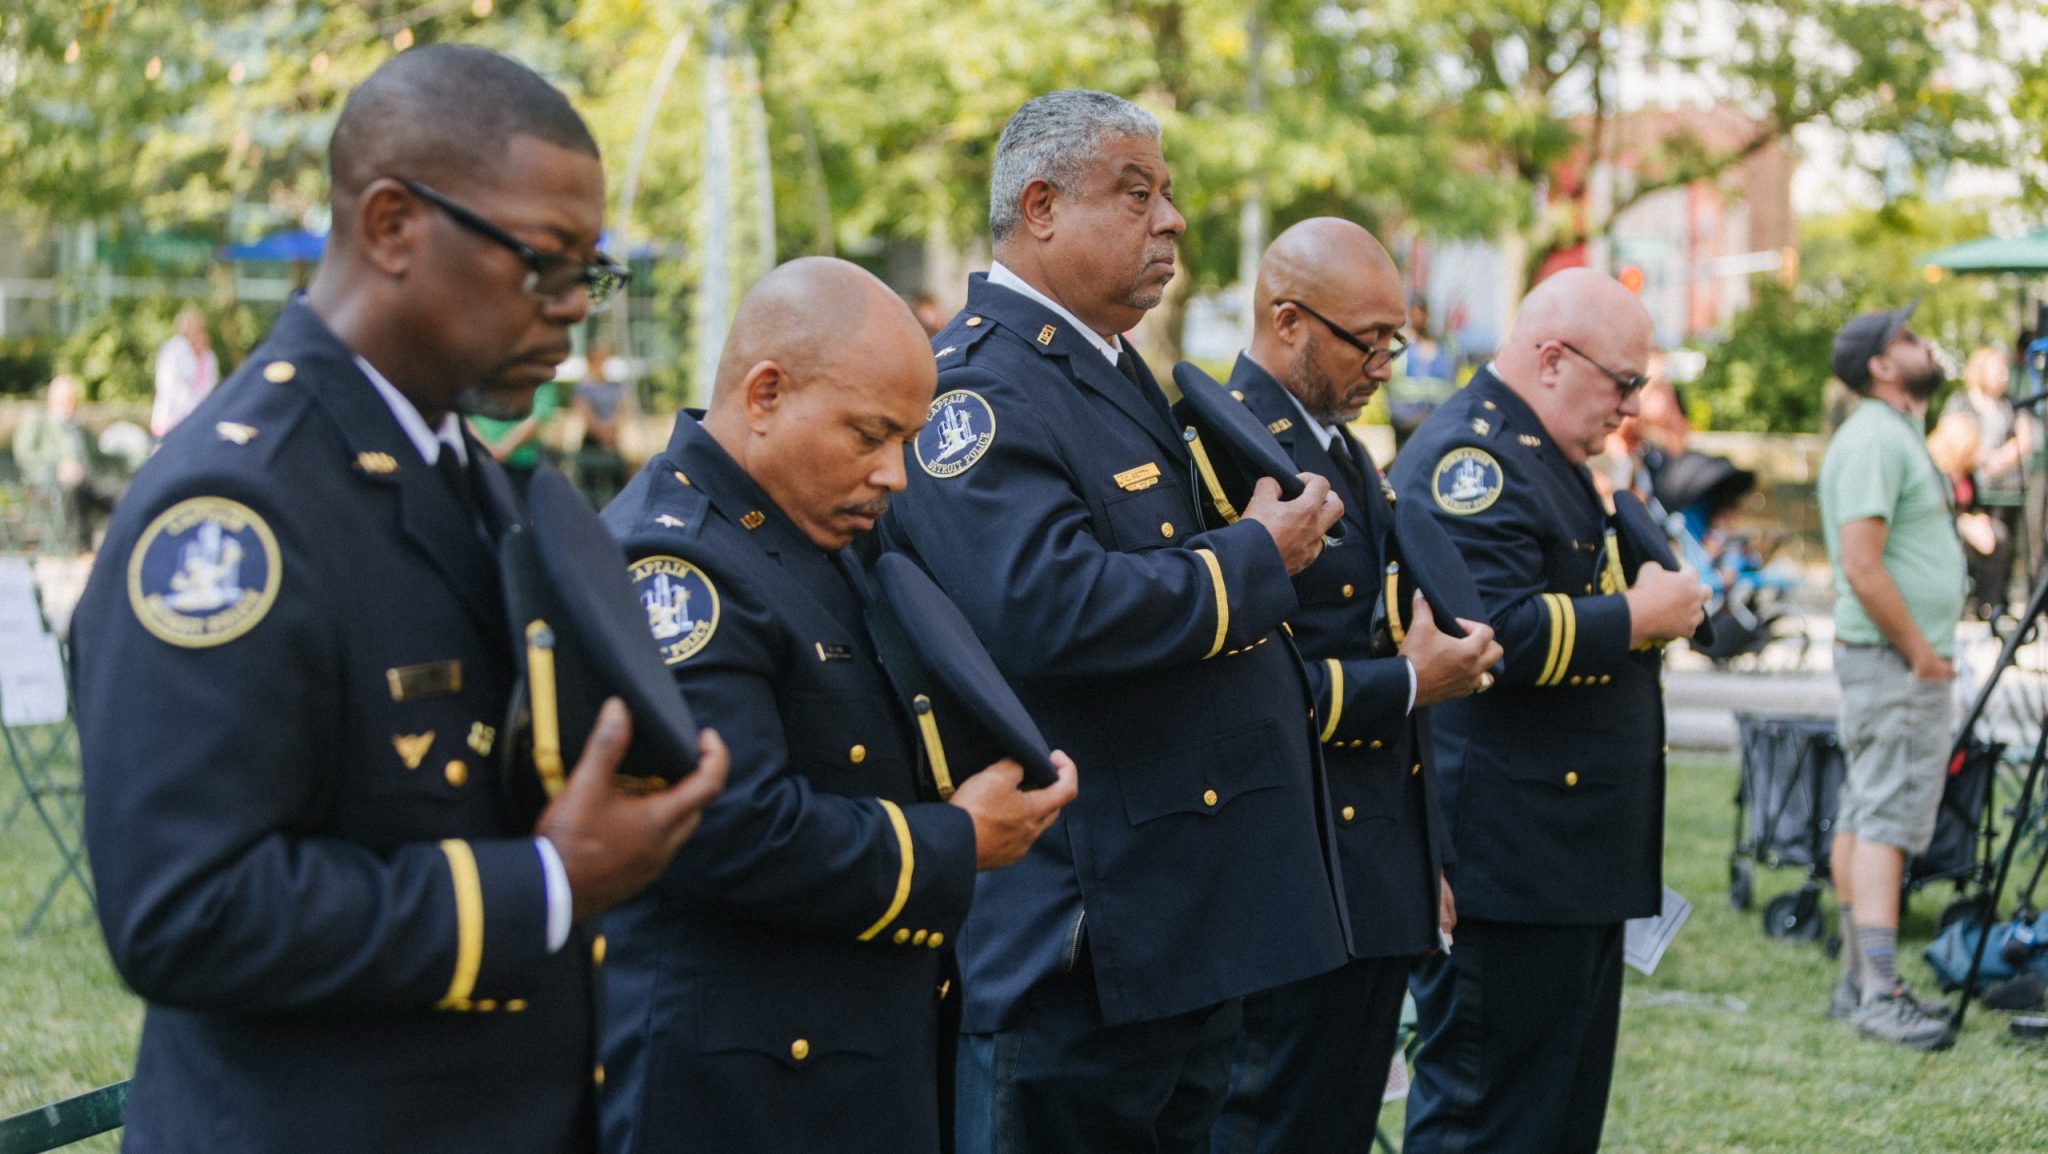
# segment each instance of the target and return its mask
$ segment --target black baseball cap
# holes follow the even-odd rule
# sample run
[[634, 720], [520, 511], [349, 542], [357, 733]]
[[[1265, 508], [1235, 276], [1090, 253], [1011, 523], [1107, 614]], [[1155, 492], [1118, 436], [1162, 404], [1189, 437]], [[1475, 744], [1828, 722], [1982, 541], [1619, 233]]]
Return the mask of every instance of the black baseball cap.
[[534, 474], [528, 492], [529, 523], [508, 532], [500, 542], [500, 569], [520, 675], [499, 743], [508, 802], [523, 820], [536, 816], [574, 768], [605, 697], [620, 696], [632, 715], [632, 741], [617, 771], [619, 785], [636, 790], [656, 789], [695, 770], [698, 729], [648, 628], [647, 614], [628, 577], [628, 562], [590, 504], [560, 472], [545, 466]]
[[1916, 298], [1899, 309], [1867, 312], [1849, 321], [1838, 330], [1833, 339], [1830, 364], [1833, 374], [1858, 393], [1869, 388], [1868, 361], [1884, 352], [1903, 329], [1919, 302]]

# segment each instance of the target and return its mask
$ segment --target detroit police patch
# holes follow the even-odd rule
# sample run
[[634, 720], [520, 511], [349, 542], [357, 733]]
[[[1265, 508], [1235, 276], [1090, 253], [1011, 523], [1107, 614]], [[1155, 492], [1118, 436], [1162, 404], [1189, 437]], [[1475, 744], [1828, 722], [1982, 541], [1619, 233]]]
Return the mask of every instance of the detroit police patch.
[[668, 555], [651, 555], [631, 564], [629, 575], [648, 617], [649, 626], [666, 664], [675, 666], [698, 652], [711, 640], [718, 622], [721, 607], [715, 586], [701, 569], [680, 558]]
[[261, 517], [244, 505], [223, 497], [195, 497], [179, 502], [157, 516], [142, 533], [131, 554], [128, 569], [128, 589], [132, 610], [145, 629], [161, 640], [180, 647], [198, 649], [226, 644], [253, 629], [271, 609], [281, 586], [281, 557], [275, 536]]
[[995, 437], [995, 418], [991, 407], [980, 395], [968, 390], [955, 390], [936, 397], [929, 410], [927, 423], [919, 433], [915, 446], [920, 465], [927, 474], [937, 478], [949, 478], [965, 472], [985, 454]]
[[1489, 508], [1498, 498], [1504, 487], [1504, 474], [1496, 459], [1483, 450], [1471, 447], [1459, 447], [1445, 454], [1436, 467], [1432, 479], [1432, 489], [1436, 504], [1454, 515], [1472, 515]]

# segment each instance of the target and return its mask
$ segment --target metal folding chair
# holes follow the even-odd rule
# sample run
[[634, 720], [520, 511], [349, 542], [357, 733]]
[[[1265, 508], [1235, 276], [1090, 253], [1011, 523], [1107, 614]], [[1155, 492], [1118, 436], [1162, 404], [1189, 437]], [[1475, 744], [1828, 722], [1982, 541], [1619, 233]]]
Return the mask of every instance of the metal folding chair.
[[69, 715], [59, 723], [28, 726], [0, 726], [9, 757], [30, 809], [34, 811], [59, 853], [59, 863], [31, 913], [18, 931], [18, 937], [28, 937], [37, 927], [68, 881], [75, 881], [96, 917], [96, 899], [84, 862], [82, 795], [76, 730]]

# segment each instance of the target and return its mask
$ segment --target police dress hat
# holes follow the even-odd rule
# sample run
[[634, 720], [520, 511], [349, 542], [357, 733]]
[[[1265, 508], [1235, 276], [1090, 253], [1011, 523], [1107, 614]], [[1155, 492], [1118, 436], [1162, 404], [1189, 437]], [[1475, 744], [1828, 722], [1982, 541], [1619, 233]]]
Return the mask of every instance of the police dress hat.
[[[1609, 531], [1612, 548], [1608, 560], [1619, 569], [1615, 575], [1617, 588], [1625, 588], [1633, 584], [1642, 567], [1652, 561], [1674, 572], [1681, 567], [1672, 551], [1668, 535], [1634, 493], [1624, 489], [1614, 493], [1614, 510]], [[1706, 615], [1692, 637], [1695, 643], [1702, 646], [1711, 645], [1714, 634], [1711, 615]]]
[[652, 639], [645, 614], [627, 576], [627, 560], [587, 501], [559, 471], [544, 467], [534, 474], [528, 492], [529, 524], [508, 532], [500, 541], [500, 567], [520, 673], [505, 727], [502, 768], [507, 794], [518, 811], [532, 817], [564, 786], [606, 697], [620, 696], [632, 714], [632, 741], [616, 777], [627, 789], [654, 790], [695, 770], [698, 729]]
[[1835, 376], [1856, 391], [1863, 392], [1869, 385], [1868, 360], [1881, 355], [1898, 336], [1919, 303], [1917, 297], [1899, 309], [1867, 312], [1845, 323], [1834, 335], [1829, 366]]
[[[1248, 503], [1258, 479], [1270, 476], [1279, 484], [1282, 500], [1294, 500], [1305, 490], [1297, 467], [1270, 431], [1241, 400], [1198, 367], [1186, 362], [1175, 365], [1172, 375], [1182, 397], [1173, 407], [1200, 479], [1203, 494], [1227, 523], [1236, 523]], [[1331, 526], [1331, 538], [1341, 535], [1340, 526]]]
[[1487, 612], [1469, 567], [1441, 523], [1420, 503], [1409, 501], [1395, 504], [1393, 532], [1387, 538], [1381, 602], [1375, 609], [1373, 628], [1376, 656], [1392, 656], [1414, 623], [1413, 593], [1419, 588], [1436, 627], [1447, 635], [1463, 638], [1468, 632], [1459, 619], [1486, 622]]
[[1038, 789], [1057, 781], [1048, 744], [964, 617], [926, 573], [903, 555], [891, 553], [876, 557], [871, 569], [872, 589], [866, 617], [885, 669], [915, 715], [940, 798], [949, 797], [958, 783], [1000, 758], [1015, 758], [1023, 767], [1022, 789]]

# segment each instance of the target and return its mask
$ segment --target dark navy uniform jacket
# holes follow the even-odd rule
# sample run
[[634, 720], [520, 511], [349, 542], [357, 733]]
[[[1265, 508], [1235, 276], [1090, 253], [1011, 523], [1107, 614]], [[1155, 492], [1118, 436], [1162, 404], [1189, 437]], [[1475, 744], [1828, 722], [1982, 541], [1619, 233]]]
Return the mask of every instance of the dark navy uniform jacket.
[[852, 553], [819, 550], [688, 413], [681, 414], [666, 451], [652, 459], [603, 514], [625, 551], [657, 640], [698, 723], [717, 730], [732, 751], [729, 783], [663, 877], [638, 898], [609, 912], [603, 1145], [610, 1151], [937, 1151], [941, 1126], [938, 1092], [942, 965], [972, 902], [977, 848], [968, 812], [935, 800], [906, 712], [888, 683], [864, 624], [861, 576]]
[[[296, 300], [252, 357], [167, 438], [125, 495], [74, 621], [77, 708], [85, 774], [87, 831], [104, 932], [117, 970], [149, 1002], [126, 1122], [128, 1147], [154, 1151], [585, 1149], [593, 1143], [594, 996], [588, 939], [547, 952], [544, 868], [530, 832], [505, 818], [492, 749], [506, 712], [514, 668], [493, 550], [450, 486], [429, 467], [343, 345]], [[472, 439], [468, 448], [488, 519], [509, 525], [517, 504], [503, 474]]]
[[[1357, 466], [1342, 468], [1301, 419], [1301, 411], [1281, 384], [1249, 357], [1240, 355], [1228, 384], [1278, 439], [1300, 470], [1326, 476], [1345, 505], [1342, 536], [1294, 579], [1301, 607], [1288, 618], [1295, 641], [1308, 663], [1337, 829], [1338, 851], [1358, 957], [1395, 957], [1425, 954], [1437, 946], [1437, 881], [1449, 841], [1440, 819], [1434, 773], [1425, 769], [1419, 733], [1423, 712], [1409, 713], [1410, 671], [1405, 658], [1371, 656], [1375, 605], [1382, 596], [1385, 544], [1393, 529], [1393, 514], [1376, 467], [1354, 442]], [[1397, 583], [1397, 596], [1413, 595]], [[1351, 480], [1355, 467], [1364, 484]]]
[[1485, 920], [1555, 924], [1597, 924], [1657, 913], [1660, 903], [1664, 774], [1661, 651], [1629, 649], [1630, 622], [1601, 501], [1585, 468], [1567, 462], [1528, 406], [1486, 368], [1423, 422], [1390, 471], [1401, 501], [1422, 501], [1442, 522], [1469, 563], [1505, 656], [1505, 672], [1492, 690], [1431, 708], [1430, 732], [1457, 855], [1452, 881], [1460, 914]]
[[910, 484], [883, 523], [886, 545], [910, 553], [962, 609], [1052, 745], [1072, 755], [1080, 772], [1080, 795], [1016, 866], [982, 875], [961, 947], [965, 1031], [986, 1034], [1015, 1022], [1024, 995], [1042, 978], [1074, 966], [1085, 939], [1106, 1024], [1171, 1016], [1335, 968], [1344, 961], [1348, 937], [1327, 852], [1328, 818], [1302, 662], [1280, 626], [1297, 602], [1273, 539], [1256, 523], [1210, 524], [1196, 502], [1188, 455], [1149, 371], [1137, 365], [1147, 396], [1060, 315], [977, 274], [965, 310], [935, 337], [940, 393], [909, 465]]

